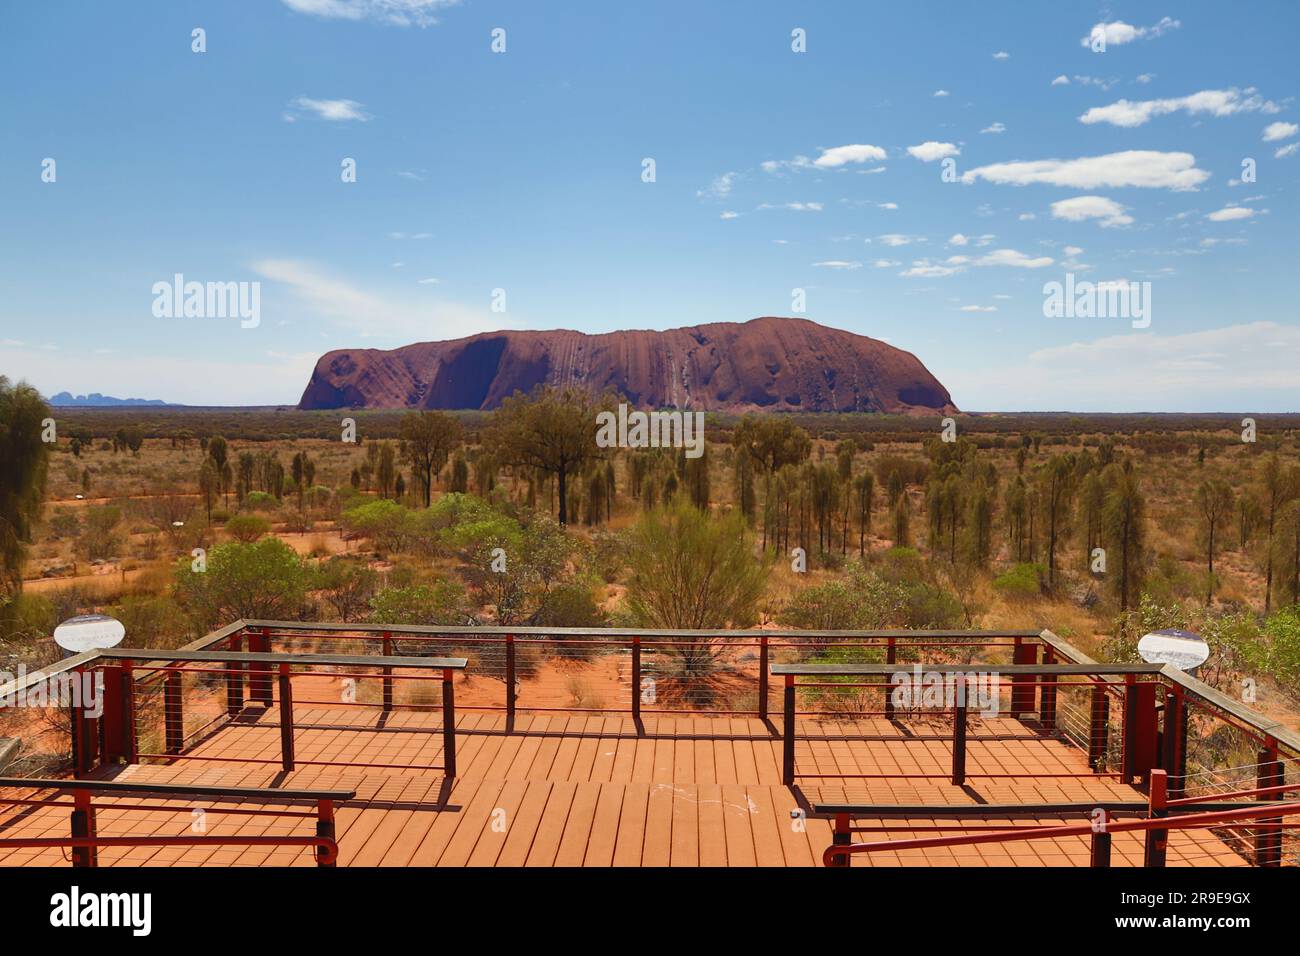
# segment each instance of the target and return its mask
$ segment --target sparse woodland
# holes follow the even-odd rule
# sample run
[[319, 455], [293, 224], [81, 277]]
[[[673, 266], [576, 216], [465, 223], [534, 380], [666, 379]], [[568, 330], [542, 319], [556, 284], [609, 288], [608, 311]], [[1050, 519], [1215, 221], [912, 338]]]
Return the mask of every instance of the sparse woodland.
[[[132, 645], [176, 646], [238, 616], [385, 623], [524, 623], [548, 626], [875, 628], [1048, 627], [1099, 658], [1131, 659], [1137, 636], [1155, 627], [1187, 627], [1205, 634], [1215, 654], [1201, 675], [1229, 692], [1247, 675], [1271, 690], [1257, 705], [1286, 715], [1300, 708], [1300, 436], [1293, 416], [1259, 416], [1257, 440], [1244, 441], [1238, 419], [1228, 416], [959, 416], [947, 442], [939, 421], [858, 415], [707, 417], [703, 456], [672, 448], [604, 449], [595, 446], [594, 414], [608, 403], [577, 393], [520, 395], [490, 413], [143, 410], [46, 410], [35, 394], [5, 382], [0, 388], [4, 469], [0, 491], [3, 639], [11, 659], [48, 659], [52, 627], [70, 615], [99, 610], [123, 620]], [[56, 418], [57, 442], [33, 440], [29, 423]], [[341, 440], [346, 417], [355, 419], [356, 442]], [[705, 674], [708, 660], [682, 664]]]

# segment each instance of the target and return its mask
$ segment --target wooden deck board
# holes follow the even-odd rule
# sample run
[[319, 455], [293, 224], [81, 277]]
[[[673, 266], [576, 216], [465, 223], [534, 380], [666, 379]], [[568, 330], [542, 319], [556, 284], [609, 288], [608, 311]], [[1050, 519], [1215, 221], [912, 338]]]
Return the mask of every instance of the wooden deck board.
[[[803, 777], [795, 789], [780, 785], [781, 742], [768, 724], [753, 718], [646, 714], [641, 735], [628, 715], [520, 713], [510, 734], [502, 713], [464, 713], [458, 719], [458, 777], [453, 781], [423, 767], [443, 761], [439, 712], [397, 712], [384, 718], [377, 712], [313, 705], [302, 710], [294, 744], [301, 764], [287, 775], [280, 769], [277, 713], [254, 711], [199, 743], [190, 753], [218, 760], [155, 762], [116, 769], [117, 779], [233, 786], [356, 788], [358, 796], [335, 810], [341, 866], [816, 866], [831, 837], [830, 823], [803, 813], [814, 802], [973, 804], [1139, 798], [1137, 792], [1111, 777], [1086, 774], [1085, 754], [1058, 739], [1035, 735], [1025, 724], [1005, 718], [982, 722], [980, 734], [1016, 737], [969, 741], [968, 773], [1015, 774], [1014, 778], [970, 778], [964, 789], [949, 782], [951, 747], [936, 724], [917, 724], [910, 740], [897, 724], [877, 718], [801, 722], [796, 767], [801, 774], [894, 774], [890, 778], [850, 779]], [[855, 856], [854, 865], [988, 866], [1088, 865], [1088, 840], [1069, 839]], [[296, 847], [141, 847], [101, 849], [102, 865], [143, 866], [314, 865], [310, 850]], [[101, 834], [150, 836], [189, 833], [194, 809], [185, 799], [169, 799], [148, 813], [115, 810], [107, 797], [97, 819]], [[1169, 865], [1241, 865], [1245, 862], [1208, 830], [1171, 835]], [[205, 832], [213, 834], [310, 833], [310, 821], [230, 815], [205, 807]], [[37, 807], [0, 813], [0, 835], [61, 836], [67, 833], [67, 809]], [[66, 866], [65, 854], [57, 849], [9, 849], [0, 866]], [[1142, 837], [1120, 833], [1112, 847], [1115, 865], [1141, 865]], [[859, 839], [899, 839], [922, 832], [900, 830]]]

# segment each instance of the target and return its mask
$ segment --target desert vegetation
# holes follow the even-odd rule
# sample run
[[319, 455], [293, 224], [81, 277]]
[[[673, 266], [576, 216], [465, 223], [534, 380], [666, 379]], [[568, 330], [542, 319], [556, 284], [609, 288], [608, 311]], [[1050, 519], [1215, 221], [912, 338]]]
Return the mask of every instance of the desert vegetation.
[[[619, 399], [575, 392], [516, 395], [495, 412], [302, 412], [291, 410], [47, 409], [35, 391], [6, 381], [0, 387], [0, 610], [6, 654], [33, 663], [52, 656], [52, 628], [71, 614], [102, 610], [125, 622], [131, 644], [176, 646], [238, 616], [400, 624], [527, 623], [541, 626], [715, 628], [1049, 627], [1098, 658], [1131, 659], [1137, 637], [1152, 627], [1187, 627], [1207, 635], [1214, 653], [1202, 676], [1228, 691], [1248, 675], [1270, 690], [1258, 704], [1281, 715], [1300, 705], [1300, 459], [1294, 417], [1260, 416], [1257, 441], [1243, 441], [1239, 416], [959, 416], [946, 441], [940, 420], [864, 415], [708, 416], [702, 456], [672, 448], [608, 449], [595, 445], [594, 413]], [[694, 678], [726, 672], [725, 655], [704, 644], [663, 662], [665, 672]], [[54, 419], [54, 441], [42, 441], [45, 420]], [[346, 441], [343, 418], [353, 419], [356, 441]]]

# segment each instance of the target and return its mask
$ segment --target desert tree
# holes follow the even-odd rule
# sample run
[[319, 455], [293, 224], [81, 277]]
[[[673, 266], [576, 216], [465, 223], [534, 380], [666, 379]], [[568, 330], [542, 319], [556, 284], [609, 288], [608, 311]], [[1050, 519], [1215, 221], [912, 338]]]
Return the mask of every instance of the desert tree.
[[6, 377], [0, 375], [0, 605], [6, 605], [22, 589], [22, 571], [33, 526], [39, 517], [46, 487], [49, 447], [43, 440], [44, 422], [49, 416], [49, 409], [37, 390], [23, 381], [13, 386]]
[[1265, 599], [1264, 610], [1267, 615], [1271, 605], [1271, 593], [1273, 588], [1274, 568], [1275, 538], [1280, 511], [1300, 492], [1300, 470], [1295, 466], [1285, 470], [1275, 452], [1265, 461], [1262, 478], [1262, 495], [1263, 521], [1267, 537], [1265, 552]]
[[211, 458], [205, 458], [199, 472], [198, 481], [200, 494], [205, 510], [208, 523], [211, 524], [213, 507], [220, 492], [220, 477], [217, 467]]
[[1027, 490], [1023, 478], [1017, 474], [1016, 479], [1008, 485], [1004, 498], [1003, 508], [1005, 516], [1005, 523], [1010, 549], [1016, 562], [1023, 562], [1027, 554], [1028, 507]]
[[1108, 488], [1102, 509], [1101, 538], [1108, 557], [1107, 573], [1119, 597], [1121, 611], [1127, 611], [1136, 599], [1140, 580], [1145, 542], [1145, 522], [1146, 502], [1136, 477], [1129, 471], [1114, 466], [1106, 471]]
[[799, 465], [809, 457], [812, 447], [811, 439], [806, 431], [785, 418], [744, 416], [733, 432], [732, 444], [739, 451], [743, 447], [763, 471], [765, 479], [765, 516], [762, 547], [766, 549], [770, 537], [768, 528], [766, 503], [772, 499], [774, 477], [785, 465]]
[[1068, 536], [1075, 484], [1074, 462], [1070, 455], [1052, 455], [1039, 471], [1037, 483], [1047, 551], [1049, 587], [1054, 587], [1056, 582], [1056, 557], [1061, 544]]
[[[1281, 579], [1286, 579], [1289, 584], [1289, 604], [1300, 604], [1300, 500], [1293, 499], [1288, 501], [1279, 513], [1276, 540], [1274, 547], [1278, 554], [1278, 564]], [[1279, 592], [1283, 591], [1279, 580]]]
[[1200, 528], [1206, 548], [1207, 564], [1207, 584], [1206, 605], [1211, 604], [1214, 588], [1214, 559], [1217, 543], [1225, 532], [1233, 512], [1234, 496], [1231, 486], [1222, 478], [1212, 478], [1204, 481], [1198, 486], [1195, 499]]
[[458, 447], [462, 439], [462, 429], [459, 421], [444, 412], [412, 411], [403, 416], [400, 424], [399, 433], [406, 459], [410, 464], [423, 496], [425, 508], [430, 505], [433, 479], [442, 470], [453, 450]]
[[452, 461], [450, 480], [450, 491], [454, 493], [464, 493], [468, 491], [469, 483], [469, 467], [463, 455], [457, 454]]
[[891, 516], [892, 520], [893, 547], [910, 547], [910, 519], [908, 498], [906, 494], [900, 494], [893, 507]]
[[483, 445], [496, 460], [554, 477], [559, 504], [558, 521], [565, 526], [570, 518], [570, 477], [580, 473], [591, 461], [605, 458], [604, 451], [596, 443], [598, 413], [613, 404], [608, 396], [597, 403], [584, 391], [572, 388], [559, 390], [539, 388], [528, 394], [518, 393], [503, 400], [483, 434]]
[[856, 506], [859, 534], [859, 553], [862, 557], [866, 552], [866, 538], [870, 532], [872, 507], [874, 494], [874, 480], [870, 472], [865, 472], [853, 480], [853, 496]]
[[1080, 484], [1078, 505], [1079, 513], [1078, 517], [1084, 533], [1084, 560], [1086, 564], [1092, 552], [1100, 543], [1102, 512], [1104, 508], [1106, 489], [1100, 472], [1094, 469], [1085, 474]]
[[397, 477], [395, 449], [390, 441], [382, 441], [378, 447], [378, 464], [376, 468], [376, 479], [381, 497], [392, 498], [395, 493], [395, 481]]

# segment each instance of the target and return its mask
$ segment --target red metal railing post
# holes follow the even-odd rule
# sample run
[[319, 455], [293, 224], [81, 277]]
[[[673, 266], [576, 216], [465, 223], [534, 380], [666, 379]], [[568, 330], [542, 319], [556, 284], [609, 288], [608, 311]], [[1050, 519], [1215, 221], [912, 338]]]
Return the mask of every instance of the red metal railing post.
[[[884, 690], [884, 712], [887, 720], [893, 720], [895, 710], [892, 691], [894, 687], [892, 680], [886, 678]], [[886, 664], [895, 664], [897, 660], [896, 638], [892, 635], [887, 638], [886, 657]]]
[[[1150, 772], [1149, 787], [1149, 809], [1148, 814], [1151, 819], [1163, 818], [1167, 816], [1167, 775], [1164, 769], [1152, 768]], [[1163, 828], [1154, 828], [1146, 830], [1144, 854], [1144, 867], [1161, 868], [1166, 865], [1168, 830]]]
[[[1041, 676], [1040, 705], [1040, 722], [1044, 728], [1054, 729], [1056, 725], [1056, 711], [1057, 697], [1056, 674], [1045, 674]], [[1050, 665], [1055, 663], [1053, 648], [1045, 645], [1043, 652], [1043, 664]]]
[[1109, 743], [1109, 702], [1105, 685], [1099, 681], [1094, 683], [1091, 694], [1091, 714], [1089, 734], [1089, 768], [1095, 771], [1101, 771], [1105, 769], [1107, 751]]
[[456, 758], [455, 717], [453, 671], [449, 669], [443, 669], [443, 679], [444, 761], [444, 773], [446, 777], [453, 779], [456, 775]]
[[954, 683], [954, 692], [956, 696], [954, 703], [953, 748], [951, 781], [954, 786], [962, 786], [965, 782], [967, 719], [967, 696], [969, 685], [966, 679]]
[[[1035, 676], [1015, 674], [1012, 679], [1011, 702], [1011, 717], [1016, 718], [1035, 710], [1035, 693], [1038, 685]], [[1026, 644], [1022, 637], [1016, 636], [1013, 654], [1013, 663], [1019, 665], [1032, 665], [1038, 662], [1038, 646], [1034, 644]]]
[[[230, 662], [225, 665], [227, 669], [226, 680], [226, 692], [227, 712], [229, 716], [234, 716], [242, 711], [245, 699], [243, 665], [239, 662]], [[229, 638], [230, 650], [237, 653], [242, 652], [243, 640], [241, 634], [234, 634]]]
[[279, 692], [282, 766], [285, 771], [293, 771], [295, 764], [294, 737], [294, 720], [290, 668], [288, 662], [279, 664], [278, 688]]
[[794, 675], [786, 674], [783, 701], [783, 765], [782, 781], [785, 786], [793, 786], [795, 777], [795, 690]]
[[506, 710], [507, 720], [511, 721], [515, 718], [516, 706], [516, 647], [514, 634], [507, 634], [505, 640], [505, 678]]
[[[1260, 820], [1260, 827], [1254, 835], [1256, 865], [1262, 867], [1277, 867], [1281, 865], [1282, 855], [1282, 827], [1283, 819], [1279, 817]], [[1285, 766], [1278, 758], [1278, 745], [1275, 739], [1268, 737], [1265, 742], [1265, 748], [1259, 752], [1256, 783], [1256, 789], [1285, 785]], [[1262, 801], [1278, 799], [1281, 795], [1263, 794], [1256, 798]]]
[[[99, 756], [99, 719], [91, 716], [87, 700], [78, 701], [74, 698], [69, 703], [70, 733], [75, 777], [80, 778], [88, 775], [93, 768]], [[102, 681], [104, 676], [100, 669], [82, 669], [75, 671], [76, 678], [83, 688], [89, 682]], [[94, 692], [102, 708], [103, 686], [95, 688]]]
[[[77, 789], [73, 794], [75, 807], [71, 815], [70, 833], [73, 838], [93, 838], [96, 834], [95, 810], [91, 801], [91, 792]], [[72, 866], [77, 867], [97, 867], [97, 849], [93, 846], [72, 847]]]
[[115, 665], [105, 665], [104, 670], [103, 709], [102, 722], [103, 733], [102, 748], [104, 762], [133, 764], [136, 759], [135, 725], [133, 701], [134, 681], [131, 662], [126, 659]]
[[1187, 725], [1184, 699], [1181, 686], [1166, 691], [1164, 696], [1161, 765], [1167, 772], [1169, 777], [1168, 793], [1171, 799], [1183, 797], [1185, 790], [1185, 770]]
[[182, 674], [171, 670], [164, 679], [164, 706], [165, 752], [169, 754], [178, 754], [182, 751], [184, 744], [183, 697], [182, 692]]
[[1091, 838], [1090, 866], [1094, 868], [1108, 868], [1111, 864], [1111, 836], [1105, 827], [1109, 822], [1109, 815], [1106, 811], [1102, 811], [1101, 829], [1094, 829]]
[[[383, 677], [382, 682], [382, 709], [385, 713], [392, 710], [393, 702], [393, 690], [392, 667], [387, 665], [382, 668]], [[384, 631], [382, 637], [382, 652], [385, 657], [391, 657], [393, 653], [393, 644], [390, 632]]]
[[1156, 693], [1159, 685], [1151, 681], [1138, 682], [1132, 673], [1125, 677], [1124, 749], [1122, 766], [1123, 782], [1130, 783], [1136, 777], [1140, 777], [1143, 784], [1147, 784], [1158, 759]]
[[759, 637], [759, 669], [758, 688], [757, 715], [760, 720], [767, 720], [768, 710], [769, 676], [768, 672], [770, 660], [769, 641], [768, 637], [765, 633]]
[[641, 640], [639, 636], [632, 638], [631, 659], [632, 707], [632, 715], [634, 722], [639, 722], [641, 718]]
[[[252, 700], [262, 703], [269, 708], [273, 702], [273, 690], [271, 676], [271, 664], [260, 663], [249, 663], [249, 696]], [[271, 648], [270, 628], [262, 628], [260, 632], [250, 634], [250, 650], [259, 653], [269, 653]]]
[[[333, 801], [329, 799], [320, 799], [318, 803], [318, 817], [316, 825], [316, 836], [336, 841], [336, 829], [335, 825]], [[317, 865], [324, 867], [337, 867], [337, 856], [326, 862], [326, 853], [324, 847], [317, 847], [316, 852]]]
[[[852, 841], [852, 835], [850, 827], [850, 819], [847, 813], [835, 813], [832, 846], [849, 846]], [[848, 868], [851, 864], [850, 855], [846, 853], [833, 856], [833, 862], [827, 865], [836, 868]]]

